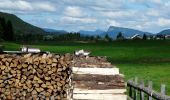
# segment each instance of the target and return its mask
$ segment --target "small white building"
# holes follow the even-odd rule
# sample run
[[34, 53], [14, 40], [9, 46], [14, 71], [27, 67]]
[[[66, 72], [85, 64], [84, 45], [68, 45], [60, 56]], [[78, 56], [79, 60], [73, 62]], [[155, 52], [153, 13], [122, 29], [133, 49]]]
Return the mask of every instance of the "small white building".
[[23, 46], [19, 49], [21, 49], [21, 52], [26, 52], [33, 53], [37, 53], [41, 52], [41, 50], [37, 48], [30, 48], [26, 46]]
[[84, 51], [83, 49], [81, 50], [75, 51], [75, 55], [77, 56], [84, 55], [82, 56], [87, 56], [91, 53], [87, 51]]

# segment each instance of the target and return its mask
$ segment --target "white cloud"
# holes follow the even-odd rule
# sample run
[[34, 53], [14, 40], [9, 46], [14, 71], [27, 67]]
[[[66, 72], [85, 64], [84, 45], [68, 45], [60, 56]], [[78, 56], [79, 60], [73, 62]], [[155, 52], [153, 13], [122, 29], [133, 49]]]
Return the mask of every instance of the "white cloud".
[[3, 9], [13, 9], [26, 10], [32, 10], [33, 9], [30, 3], [29, 3], [25, 1], [21, 1], [19, 0], [19, 1], [5, 0], [1, 0], [0, 3], [0, 8]]
[[161, 26], [170, 26], [170, 19], [160, 18], [158, 20], [158, 25]]
[[119, 23], [114, 20], [107, 19], [106, 22], [108, 27], [111, 26], [120, 26], [120, 23]]
[[150, 10], [147, 10], [146, 14], [150, 16], [152, 16], [156, 17], [160, 16], [160, 12], [158, 10], [152, 9], [148, 9]]
[[102, 16], [108, 17], [111, 18], [121, 18], [130, 17], [134, 17], [135, 13], [135, 11], [129, 11], [125, 10], [127, 11], [114, 11], [104, 12], [100, 12]]
[[55, 20], [51, 18], [47, 18], [46, 22], [47, 20], [47, 23], [51, 24], [55, 23]]
[[162, 4], [162, 1], [160, 0], [151, 0], [152, 2], [158, 4]]
[[81, 10], [79, 7], [74, 6], [70, 6], [66, 8], [64, 14], [68, 16], [75, 17], [81, 17], [85, 15]]
[[81, 18], [67, 17], [62, 17], [61, 20], [61, 22], [66, 23], [74, 24], [75, 23], [82, 23], [80, 24], [85, 23], [83, 24], [96, 23], [97, 21], [97, 20], [93, 18]]
[[150, 2], [156, 4], [161, 4], [163, 2], [160, 0], [129, 0], [130, 2], [135, 3], [149, 3]]
[[0, 9], [7, 10], [17, 10], [30, 11], [34, 11], [38, 10], [43, 11], [55, 11], [56, 9], [54, 5], [48, 2], [33, 2], [35, 1], [31, 2], [30, 2], [22, 0], [14, 0], [16, 1], [12, 0], [0, 0]]
[[53, 4], [46, 2], [41, 2], [43, 3], [38, 2], [34, 4], [33, 5], [34, 9], [46, 11], [56, 11], [55, 5], [54, 7]]

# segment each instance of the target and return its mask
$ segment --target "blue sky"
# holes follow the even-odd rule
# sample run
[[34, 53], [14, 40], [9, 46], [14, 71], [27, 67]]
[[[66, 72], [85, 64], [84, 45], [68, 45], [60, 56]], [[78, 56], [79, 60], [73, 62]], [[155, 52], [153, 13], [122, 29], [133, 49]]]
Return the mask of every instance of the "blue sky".
[[75, 31], [84, 30], [94, 30], [99, 29], [106, 30], [111, 26], [115, 26], [131, 28], [137, 29], [150, 32], [156, 33], [164, 29], [170, 28], [170, 0], [0, 0], [0, 11], [11, 13], [12, 13], [18, 16], [25, 21], [42, 28], [51, 28], [59, 30]]

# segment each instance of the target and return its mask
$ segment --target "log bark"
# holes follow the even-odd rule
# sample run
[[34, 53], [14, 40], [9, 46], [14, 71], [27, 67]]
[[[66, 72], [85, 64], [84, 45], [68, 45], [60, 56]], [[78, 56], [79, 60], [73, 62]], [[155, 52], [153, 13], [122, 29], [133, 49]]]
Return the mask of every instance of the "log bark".
[[0, 54], [0, 99], [4, 100], [5, 99], [14, 99], [18, 100], [33, 99], [40, 99], [55, 100], [67, 98], [67, 94], [66, 94], [69, 87], [70, 78], [71, 74], [70, 66], [71, 62], [71, 55], [69, 54], [64, 55], [46, 54], [34, 54], [28, 53], [30, 54], [23, 54], [19, 55], [15, 54]]

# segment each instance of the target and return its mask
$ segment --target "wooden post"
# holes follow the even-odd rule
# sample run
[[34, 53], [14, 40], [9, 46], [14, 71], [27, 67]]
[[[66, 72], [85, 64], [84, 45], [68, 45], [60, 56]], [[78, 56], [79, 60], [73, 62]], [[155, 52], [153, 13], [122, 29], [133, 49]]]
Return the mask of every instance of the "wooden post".
[[166, 94], [166, 89], [165, 91], [166, 86], [167, 85], [163, 84], [161, 86], [161, 94], [164, 95]]
[[[152, 81], [149, 81], [148, 84], [148, 89], [152, 91], [152, 87], [153, 85]], [[148, 94], [148, 100], [152, 100], [152, 96], [149, 96]]]
[[129, 86], [129, 95], [131, 99], [132, 97], [132, 88], [133, 87]]
[[[144, 91], [143, 93], [140, 89], [140, 100], [144, 100]], [[145, 81], [141, 80], [140, 85], [142, 87], [144, 87], [144, 82]]]
[[[166, 94], [166, 86], [167, 85], [163, 84], [161, 86], [161, 94], [164, 95]], [[165, 97], [164, 99], [166, 99]]]
[[[137, 100], [138, 96], [137, 98], [138, 90], [136, 89], [134, 89], [134, 100]], [[135, 84], [138, 84], [138, 79], [139, 78], [135, 77]]]

